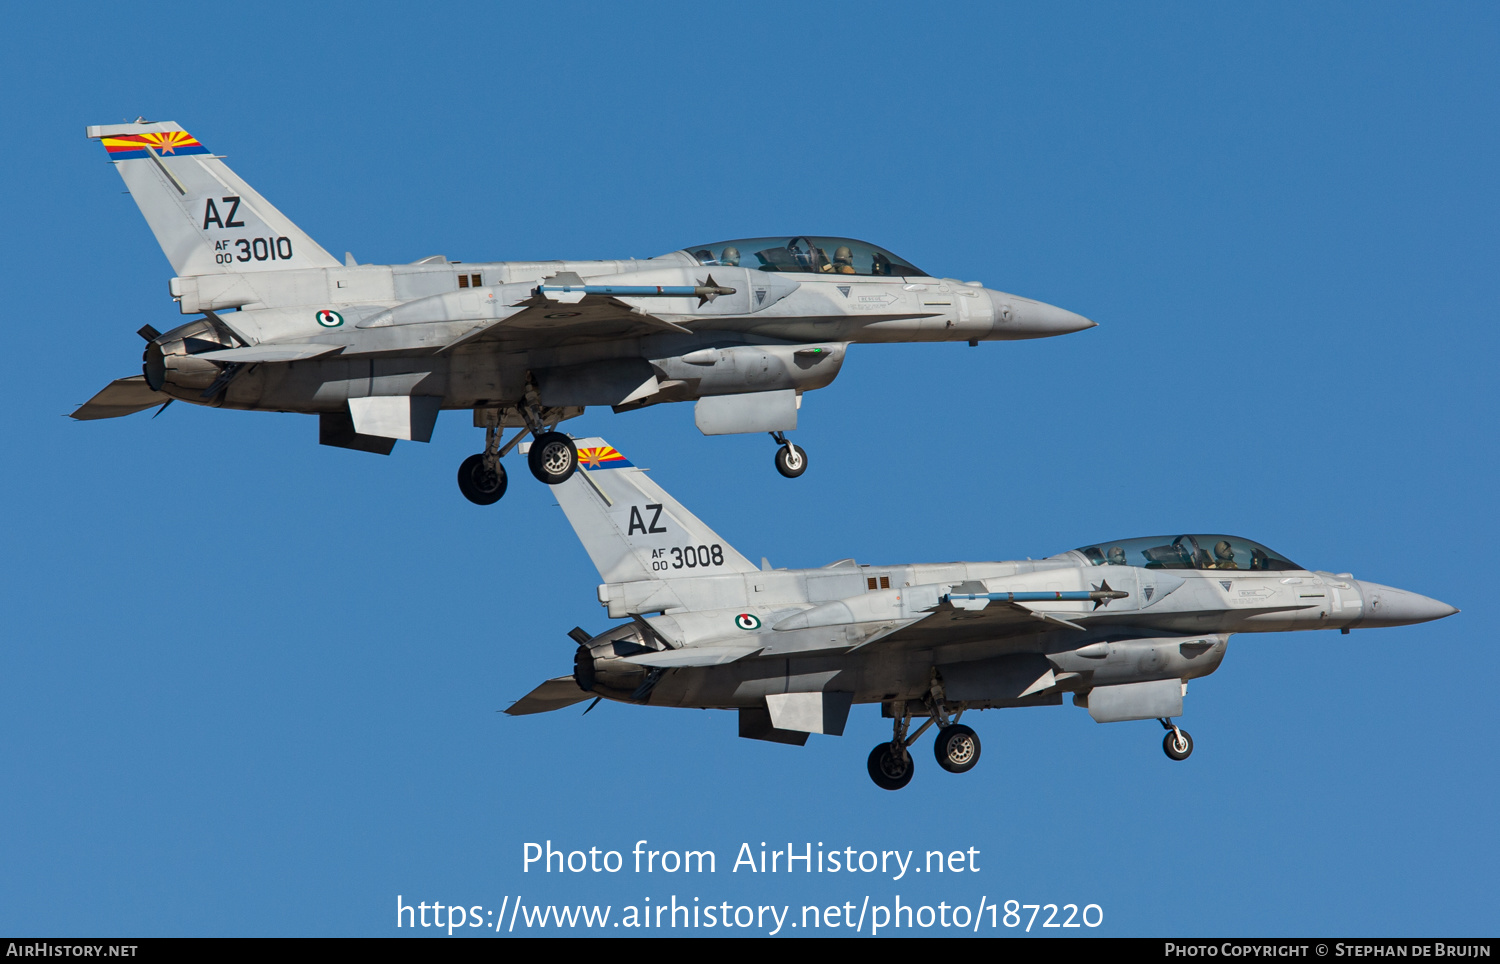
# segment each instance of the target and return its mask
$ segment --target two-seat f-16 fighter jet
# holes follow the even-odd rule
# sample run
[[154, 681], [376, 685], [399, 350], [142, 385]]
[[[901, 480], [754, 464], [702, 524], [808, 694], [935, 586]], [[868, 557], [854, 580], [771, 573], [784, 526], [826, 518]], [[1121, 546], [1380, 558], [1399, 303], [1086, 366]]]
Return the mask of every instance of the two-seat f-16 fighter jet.
[[841, 735], [853, 703], [880, 703], [894, 734], [869, 754], [868, 773], [879, 787], [895, 790], [908, 784], [915, 768], [909, 749], [926, 730], [936, 725], [935, 756], [942, 769], [965, 773], [980, 759], [980, 738], [959, 720], [967, 710], [1060, 704], [1067, 693], [1099, 723], [1156, 719], [1165, 727], [1164, 750], [1175, 761], [1189, 757], [1193, 739], [1177, 724], [1189, 680], [1215, 672], [1233, 633], [1398, 626], [1442, 618], [1458, 610], [1432, 598], [1334, 573], [1309, 571], [1262, 545], [1231, 535], [1185, 534], [1103, 542], [1040, 560], [872, 566], [845, 559], [817, 569], [787, 570], [754, 565], [602, 439], [578, 441], [582, 471], [552, 491], [603, 578], [597, 596], [611, 617], [631, 620], [596, 636], [577, 628], [569, 634], [578, 645], [572, 675], [549, 679], [506, 711], [518, 716], [558, 709], [593, 697], [635, 704], [738, 710], [741, 737], [802, 745], [810, 733]]
[[[788, 478], [803, 474], [807, 456], [783, 434], [795, 428], [802, 394], [833, 382], [852, 343], [1011, 340], [1043, 337], [1087, 329], [1095, 323], [1072, 312], [967, 282], [936, 278], [880, 247], [850, 239], [810, 236], [757, 238], [698, 245], [644, 260], [457, 263], [438, 255], [405, 265], [372, 265], [336, 260], [177, 124], [140, 122], [87, 128], [88, 137], [102, 142], [174, 269], [169, 290], [181, 313], [198, 317], [164, 333], [145, 325], [144, 374], [116, 380], [72, 414], [80, 420], [122, 416], [177, 399], [213, 407], [318, 414], [321, 443], [388, 455], [397, 439], [428, 441], [440, 409], [466, 409], [486, 432], [485, 450], [465, 460], [458, 474], [463, 495], [480, 505], [496, 502], [507, 488], [501, 457], [530, 434], [529, 468], [542, 482], [560, 483], [577, 467], [576, 445], [556, 427], [594, 405], [624, 411], [664, 402], [696, 401], [696, 424], [705, 435], [768, 432], [779, 445], [775, 465]], [[500, 434], [506, 426], [519, 429], [507, 443]]]

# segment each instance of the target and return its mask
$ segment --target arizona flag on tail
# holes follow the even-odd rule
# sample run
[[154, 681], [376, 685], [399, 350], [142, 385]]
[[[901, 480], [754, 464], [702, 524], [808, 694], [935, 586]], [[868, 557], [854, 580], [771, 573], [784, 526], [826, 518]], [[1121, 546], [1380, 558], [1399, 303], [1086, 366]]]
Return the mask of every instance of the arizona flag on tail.
[[[592, 446], [578, 444], [577, 449], [579, 467], [588, 470], [609, 469], [633, 467], [632, 463], [613, 447], [607, 444]], [[603, 439], [590, 439], [586, 442], [603, 442]]]
[[100, 137], [110, 160], [147, 159], [154, 151], [157, 156], [179, 156], [195, 154], [207, 154], [208, 150], [193, 136], [182, 130], [163, 131]]

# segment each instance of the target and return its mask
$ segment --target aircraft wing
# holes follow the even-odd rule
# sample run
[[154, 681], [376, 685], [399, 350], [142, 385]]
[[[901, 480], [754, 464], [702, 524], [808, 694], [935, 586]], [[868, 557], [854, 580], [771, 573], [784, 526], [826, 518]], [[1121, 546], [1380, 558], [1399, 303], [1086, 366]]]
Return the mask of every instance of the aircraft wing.
[[115, 380], [72, 413], [71, 417], [78, 420], [89, 420], [119, 417], [164, 404], [170, 397], [154, 391], [146, 384], [144, 375], [136, 375]]
[[885, 648], [918, 649], [982, 640], [1022, 637], [1065, 628], [1080, 630], [1087, 628], [1076, 621], [1081, 615], [1076, 613], [1054, 614], [1031, 608], [1023, 603], [993, 602], [979, 610], [959, 607], [944, 599], [934, 610], [919, 618], [874, 635], [860, 643], [854, 650], [872, 646]]
[[503, 712], [509, 715], [527, 715], [558, 710], [591, 698], [590, 694], [580, 689], [572, 675], [546, 680]]
[[516, 304], [525, 309], [506, 318], [473, 329], [445, 347], [444, 352], [469, 344], [518, 342], [529, 346], [563, 344], [639, 336], [667, 331], [685, 333], [691, 330], [657, 317], [611, 296], [588, 295], [575, 302], [554, 301], [538, 294]]

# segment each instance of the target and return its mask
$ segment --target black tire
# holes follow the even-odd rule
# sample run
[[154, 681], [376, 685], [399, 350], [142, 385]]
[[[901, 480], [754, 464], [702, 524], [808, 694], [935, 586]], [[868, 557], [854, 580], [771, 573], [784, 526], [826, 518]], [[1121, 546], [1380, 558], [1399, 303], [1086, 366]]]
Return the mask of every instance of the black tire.
[[901, 789], [911, 781], [914, 771], [914, 762], [908, 752], [902, 748], [899, 760], [892, 751], [892, 743], [886, 742], [876, 746], [869, 755], [867, 766], [871, 778], [879, 788], [892, 791]]
[[576, 469], [578, 461], [576, 447], [572, 439], [563, 433], [548, 432], [534, 439], [528, 454], [528, 464], [532, 473], [539, 481], [551, 485], [558, 485], [570, 478]]
[[475, 454], [465, 459], [460, 465], [457, 476], [459, 488], [466, 499], [477, 505], [490, 505], [500, 500], [506, 492], [508, 481], [506, 472], [503, 466], [496, 462], [493, 471], [486, 467], [484, 454]]
[[775, 458], [776, 469], [783, 476], [789, 478], [798, 478], [806, 471], [808, 462], [806, 452], [789, 442], [778, 448]]
[[940, 730], [934, 742], [934, 751], [939, 766], [952, 773], [963, 773], [973, 768], [979, 760], [981, 749], [979, 739], [975, 731], [964, 725], [954, 723]]
[[[1193, 743], [1192, 738], [1186, 730], [1167, 731], [1163, 741], [1163, 749], [1167, 756], [1174, 761], [1181, 761], [1187, 759], [1193, 751]], [[1179, 732], [1181, 736], [1181, 743], [1177, 742]]]

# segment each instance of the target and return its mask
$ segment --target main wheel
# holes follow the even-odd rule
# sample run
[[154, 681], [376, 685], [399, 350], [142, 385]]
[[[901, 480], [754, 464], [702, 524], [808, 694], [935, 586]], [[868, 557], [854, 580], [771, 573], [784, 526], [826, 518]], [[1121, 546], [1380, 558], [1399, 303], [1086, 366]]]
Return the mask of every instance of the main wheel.
[[1175, 761], [1181, 761], [1187, 759], [1193, 751], [1193, 742], [1189, 732], [1179, 729], [1167, 732], [1163, 742], [1163, 750], [1169, 758]]
[[876, 785], [883, 789], [895, 791], [903, 788], [911, 781], [914, 770], [914, 762], [908, 752], [903, 747], [898, 755], [892, 751], [892, 743], [886, 742], [876, 746], [869, 755], [867, 764], [869, 773]]
[[464, 496], [473, 503], [480, 505], [489, 505], [498, 501], [506, 492], [508, 481], [504, 466], [496, 462], [492, 471], [487, 465], [484, 454], [475, 454], [465, 459], [460, 465], [457, 476], [459, 488]]
[[938, 764], [945, 770], [955, 773], [963, 773], [973, 768], [979, 760], [981, 748], [976, 732], [964, 725], [954, 723], [940, 730], [935, 740], [934, 749]]
[[775, 458], [776, 470], [786, 478], [797, 478], [805, 472], [807, 467], [807, 457], [805, 451], [789, 442], [778, 448]]
[[528, 454], [528, 463], [531, 471], [538, 480], [550, 485], [560, 484], [570, 478], [577, 466], [577, 452], [573, 440], [563, 433], [549, 432], [541, 435], [533, 441]]

